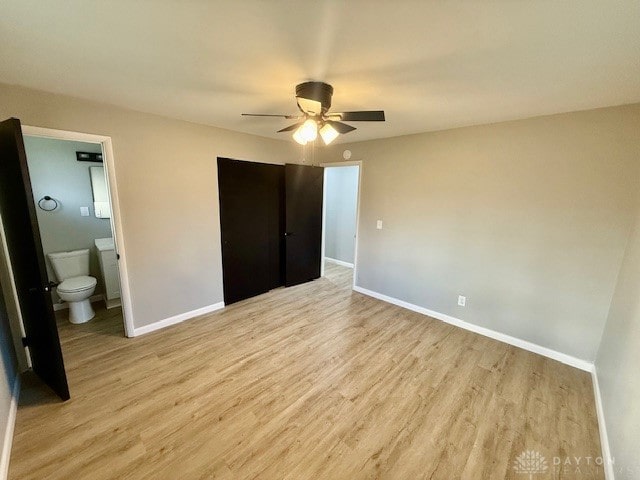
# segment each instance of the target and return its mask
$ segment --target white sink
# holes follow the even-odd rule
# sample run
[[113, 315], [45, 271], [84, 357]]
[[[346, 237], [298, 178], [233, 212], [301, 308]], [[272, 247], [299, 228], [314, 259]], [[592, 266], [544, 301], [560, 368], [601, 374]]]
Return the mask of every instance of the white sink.
[[99, 239], [95, 239], [95, 245], [100, 252], [105, 251], [114, 250], [115, 248], [114, 242], [113, 238], [101, 238]]

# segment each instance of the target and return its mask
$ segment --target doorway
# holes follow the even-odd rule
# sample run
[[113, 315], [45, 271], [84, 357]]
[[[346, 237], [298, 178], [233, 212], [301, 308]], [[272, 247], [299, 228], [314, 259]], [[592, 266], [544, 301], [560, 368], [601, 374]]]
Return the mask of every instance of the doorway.
[[322, 275], [328, 277], [337, 275], [343, 278], [349, 276], [351, 285], [355, 284], [355, 276], [357, 252], [357, 237], [361, 168], [361, 161], [335, 164], [324, 164], [325, 169], [324, 184], [322, 246]]
[[[22, 125], [22, 130], [30, 173], [33, 165], [38, 170], [43, 167], [37, 159], [29, 159], [30, 149], [35, 155], [52, 147], [56, 151], [73, 151], [73, 158], [58, 156], [49, 158], [44, 170], [50, 171], [65, 161], [77, 167], [75, 172], [79, 186], [74, 193], [72, 203], [68, 205], [60, 199], [47, 194], [33, 186], [32, 190], [37, 213], [38, 226], [42, 229], [44, 222], [53, 223], [50, 214], [56, 212], [60, 217], [64, 206], [69, 214], [75, 216], [74, 225], [80, 217], [82, 223], [91, 221], [95, 227], [87, 237], [85, 232], [84, 239], [74, 238], [71, 242], [62, 235], [56, 235], [56, 227], [52, 233], [53, 250], [64, 251], [68, 248], [57, 248], [68, 244], [73, 250], [90, 249], [90, 272], [98, 280], [95, 294], [92, 299], [101, 311], [109, 311], [108, 317], [116, 315], [120, 318], [124, 336], [134, 337], [134, 330], [125, 250], [122, 238], [122, 226], [115, 174], [115, 169], [111, 138], [105, 136]], [[57, 317], [65, 314], [68, 307], [64, 302], [59, 302], [54, 288], [53, 299]], [[54, 186], [57, 175], [47, 174], [42, 187]], [[49, 257], [46, 262], [47, 274], [51, 280], [56, 278]], [[45, 256], [52, 247], [43, 233], [42, 243]], [[56, 206], [56, 200], [59, 206], [52, 212], [45, 211]], [[90, 188], [91, 196], [87, 196], [86, 186]], [[73, 150], [83, 145], [86, 150]], [[104, 237], [98, 231], [111, 234]], [[78, 191], [84, 189], [84, 198]], [[67, 192], [72, 193], [68, 187]]]
[[56, 289], [60, 282], [51, 259], [52, 255], [62, 252], [89, 250], [89, 276], [96, 279], [96, 288], [89, 300], [97, 315], [86, 323], [97, 322], [108, 317], [111, 324], [117, 316], [115, 331], [124, 336], [133, 337], [133, 324], [128, 281], [116, 184], [111, 141], [109, 137], [22, 125], [22, 131], [38, 225], [40, 232], [47, 273], [52, 286], [52, 301], [57, 320], [69, 330], [73, 330], [74, 325], [67, 326], [70, 302], [62, 300]]
[[120, 319], [113, 334], [124, 336], [124, 323], [121, 311], [121, 290], [111, 218], [111, 209], [103, 158], [102, 145], [98, 143], [24, 135], [23, 140], [26, 154], [32, 193], [45, 263], [47, 277], [51, 290], [52, 301], [63, 347], [66, 339], [104, 331], [105, 322], [112, 323]]

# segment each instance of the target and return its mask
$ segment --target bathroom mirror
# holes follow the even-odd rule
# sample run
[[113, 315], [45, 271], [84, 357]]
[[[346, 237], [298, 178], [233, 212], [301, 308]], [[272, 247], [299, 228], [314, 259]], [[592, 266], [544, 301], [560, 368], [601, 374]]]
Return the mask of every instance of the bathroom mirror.
[[104, 170], [104, 167], [100, 166], [96, 166], [94, 167], [89, 167], [90, 176], [93, 194], [95, 216], [98, 218], [110, 218], [111, 214], [110, 207], [109, 198]]

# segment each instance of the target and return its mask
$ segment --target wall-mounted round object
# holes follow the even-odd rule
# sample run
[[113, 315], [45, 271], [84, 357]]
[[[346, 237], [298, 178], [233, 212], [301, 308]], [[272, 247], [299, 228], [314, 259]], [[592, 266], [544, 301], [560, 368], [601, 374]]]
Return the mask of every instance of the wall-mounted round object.
[[37, 204], [39, 208], [45, 211], [53, 211], [57, 209], [59, 205], [58, 201], [51, 197], [47, 195], [46, 195], [40, 199]]
[[352, 152], [351, 151], [347, 149], [348, 150], [344, 150], [343, 154], [343, 158], [346, 160], [349, 160], [351, 158], [352, 154]]

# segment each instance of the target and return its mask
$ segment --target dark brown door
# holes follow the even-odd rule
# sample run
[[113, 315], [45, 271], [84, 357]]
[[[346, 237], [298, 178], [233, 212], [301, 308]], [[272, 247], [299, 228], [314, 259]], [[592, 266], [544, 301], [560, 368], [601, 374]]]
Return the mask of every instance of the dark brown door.
[[292, 286], [315, 279], [320, 276], [321, 255], [322, 218], [323, 186], [324, 169], [321, 167], [287, 164], [285, 168], [285, 202], [286, 206], [285, 239], [285, 286]]
[[266, 292], [284, 284], [284, 279], [282, 264], [284, 244], [284, 197], [283, 193], [284, 171], [283, 166], [218, 158], [218, 176], [220, 207], [224, 295], [225, 304], [230, 304]]
[[54, 315], [50, 291], [38, 225], [19, 119], [10, 119], [0, 123], [0, 210], [21, 312], [26, 333], [26, 342], [29, 348], [34, 372], [64, 400], [70, 398], [56, 322]]

